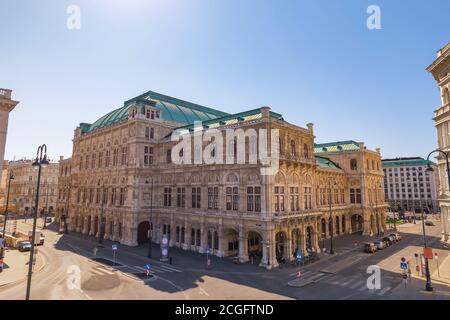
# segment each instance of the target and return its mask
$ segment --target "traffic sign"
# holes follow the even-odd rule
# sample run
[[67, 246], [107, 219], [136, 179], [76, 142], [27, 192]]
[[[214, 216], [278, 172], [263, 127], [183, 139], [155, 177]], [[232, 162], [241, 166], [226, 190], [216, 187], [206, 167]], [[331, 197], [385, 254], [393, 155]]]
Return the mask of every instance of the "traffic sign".
[[408, 266], [406, 262], [401, 261], [400, 264], [400, 268], [404, 270], [408, 269]]
[[114, 250], [114, 251], [118, 249], [118, 245], [117, 244], [113, 244], [112, 246], [112, 250]]

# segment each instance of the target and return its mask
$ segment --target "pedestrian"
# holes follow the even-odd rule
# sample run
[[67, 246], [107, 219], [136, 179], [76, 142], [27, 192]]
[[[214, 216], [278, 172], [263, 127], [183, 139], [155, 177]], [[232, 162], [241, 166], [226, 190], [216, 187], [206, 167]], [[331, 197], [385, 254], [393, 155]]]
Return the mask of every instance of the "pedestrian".
[[407, 276], [406, 272], [403, 272], [402, 277], [405, 288], [406, 288], [407, 284], [408, 274]]
[[300, 279], [302, 275], [301, 271], [299, 270], [296, 275], [297, 279]]

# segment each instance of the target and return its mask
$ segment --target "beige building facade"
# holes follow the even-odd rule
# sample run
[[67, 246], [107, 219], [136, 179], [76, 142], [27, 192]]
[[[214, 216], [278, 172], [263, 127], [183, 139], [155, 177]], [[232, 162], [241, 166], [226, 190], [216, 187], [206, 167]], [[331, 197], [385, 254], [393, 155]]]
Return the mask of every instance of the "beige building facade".
[[437, 144], [442, 153], [436, 153], [440, 184], [438, 200], [441, 212], [441, 218], [443, 230], [442, 233], [442, 241], [450, 243], [450, 194], [447, 171], [446, 170], [446, 158], [442, 152], [446, 152], [450, 152], [450, 43], [439, 50], [437, 54], [437, 58], [427, 69], [433, 76], [437, 83], [439, 89], [441, 100], [441, 105], [435, 110], [434, 115], [435, 126], [437, 130]]
[[[349, 141], [321, 144], [314, 144], [314, 126], [310, 122], [304, 128], [285, 121], [283, 116], [264, 107], [235, 114], [227, 113], [150, 91], [124, 103], [122, 107], [107, 114], [92, 124], [83, 123], [75, 129], [72, 158], [60, 161], [59, 196], [57, 207], [57, 218], [67, 221], [69, 231], [100, 236], [100, 227], [104, 225], [104, 237], [131, 246], [147, 243], [150, 231], [154, 242], [160, 243], [163, 234], [168, 236], [170, 246], [200, 252], [207, 250], [220, 257], [238, 257], [241, 262], [247, 262], [251, 253], [259, 257], [261, 266], [274, 267], [278, 265], [277, 258], [293, 259], [292, 253], [296, 248], [304, 252], [321, 250], [319, 243], [322, 238], [337, 237], [356, 232], [373, 235], [384, 232], [387, 205], [384, 201], [383, 175], [380, 150], [368, 150], [363, 143]], [[177, 139], [171, 139], [174, 132], [184, 133]], [[190, 137], [189, 142], [181, 143], [183, 137]]]
[[[11, 184], [9, 200], [10, 204], [14, 206], [18, 214], [30, 214], [34, 213], [38, 170], [32, 166], [33, 161], [31, 160], [21, 159], [23, 160], [10, 161], [8, 167], [8, 176], [12, 173], [14, 177]], [[38, 210], [41, 214], [43, 211], [50, 213], [55, 212], [58, 196], [59, 163], [51, 161], [49, 165], [42, 168], [39, 195], [39, 203]]]

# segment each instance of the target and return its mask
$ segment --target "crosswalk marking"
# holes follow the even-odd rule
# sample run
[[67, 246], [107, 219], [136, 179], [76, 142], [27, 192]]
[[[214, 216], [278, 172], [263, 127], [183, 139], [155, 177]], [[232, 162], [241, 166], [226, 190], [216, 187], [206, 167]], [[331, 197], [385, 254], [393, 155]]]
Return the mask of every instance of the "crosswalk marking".
[[314, 275], [308, 278], [311, 280], [314, 280], [323, 276], [325, 274], [323, 273], [319, 273]]
[[355, 283], [348, 287], [351, 289], [354, 289], [360, 285], [361, 283], [361, 281], [356, 281]]
[[364, 284], [363, 286], [358, 289], [358, 291], [364, 291], [368, 289], [367, 286], [367, 284]]
[[163, 269], [167, 269], [172, 271], [175, 272], [179, 272], [179, 273], [183, 271], [173, 268], [172, 268], [168, 266], [159, 265], [161, 266], [157, 266]]
[[385, 293], [391, 289], [391, 288], [392, 287], [388, 286], [384, 288], [377, 294], [380, 296], [384, 295]]

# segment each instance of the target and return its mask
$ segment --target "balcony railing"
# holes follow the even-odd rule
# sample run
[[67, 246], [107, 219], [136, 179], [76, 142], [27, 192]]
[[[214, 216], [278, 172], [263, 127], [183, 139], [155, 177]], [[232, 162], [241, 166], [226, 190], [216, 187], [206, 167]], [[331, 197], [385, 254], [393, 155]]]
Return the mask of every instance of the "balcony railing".
[[435, 113], [435, 117], [437, 117], [450, 111], [450, 103], [449, 103], [445, 105], [440, 107], [436, 110], [435, 109], [434, 115]]
[[2, 98], [11, 99], [11, 94], [12, 90], [8, 89], [6, 89], [0, 88], [0, 97]]

